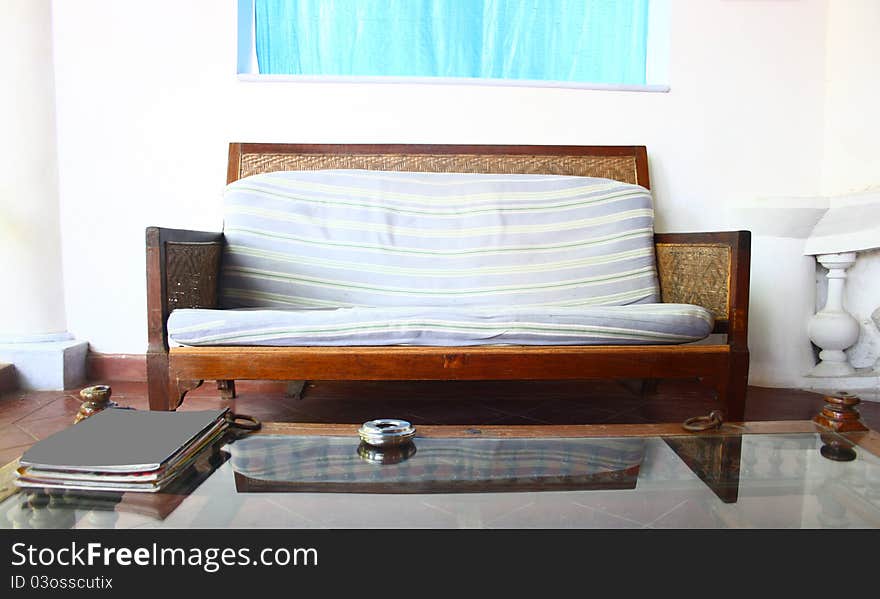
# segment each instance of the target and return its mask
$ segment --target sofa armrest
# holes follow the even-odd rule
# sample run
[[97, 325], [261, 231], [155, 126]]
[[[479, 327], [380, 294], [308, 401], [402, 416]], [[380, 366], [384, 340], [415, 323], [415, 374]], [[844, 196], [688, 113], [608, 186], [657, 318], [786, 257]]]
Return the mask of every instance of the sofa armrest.
[[223, 232], [206, 232], [154, 227], [147, 227], [146, 232], [146, 258], [148, 325], [148, 353], [168, 352], [168, 342], [166, 324], [170, 312], [177, 308], [216, 308], [218, 304], [218, 282], [220, 271], [220, 261], [224, 240]]
[[742, 350], [747, 349], [750, 266], [750, 231], [733, 231], [726, 232], [654, 234], [662, 301], [669, 303], [686, 303], [700, 305], [713, 312], [716, 318], [715, 333], [727, 333], [729, 345]]

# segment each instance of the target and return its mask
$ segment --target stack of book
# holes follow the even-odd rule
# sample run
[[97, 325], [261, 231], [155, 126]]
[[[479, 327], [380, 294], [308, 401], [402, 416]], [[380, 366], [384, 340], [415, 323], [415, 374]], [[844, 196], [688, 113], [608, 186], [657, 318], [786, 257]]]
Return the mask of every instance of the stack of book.
[[140, 492], [157, 492], [168, 486], [189, 468], [205, 451], [210, 449], [228, 428], [227, 409], [187, 412], [140, 411], [120, 408], [108, 408], [33, 445], [20, 459], [15, 484], [20, 487], [95, 491]]

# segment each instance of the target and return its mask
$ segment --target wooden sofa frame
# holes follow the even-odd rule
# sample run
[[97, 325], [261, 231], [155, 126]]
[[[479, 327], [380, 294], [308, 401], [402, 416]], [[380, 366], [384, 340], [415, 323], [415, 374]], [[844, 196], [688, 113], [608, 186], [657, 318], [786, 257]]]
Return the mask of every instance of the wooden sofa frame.
[[[234, 396], [234, 380], [519, 380], [700, 378], [713, 387], [725, 420], [743, 421], [749, 362], [747, 342], [750, 258], [750, 235], [749, 231], [655, 234], [655, 246], [663, 302], [700, 304], [715, 313], [715, 333], [726, 335], [726, 341], [713, 344], [617, 346], [526, 346], [430, 347], [393, 346], [317, 347], [169, 347], [166, 322], [173, 308], [217, 308], [224, 234], [151, 227], [146, 230], [148, 329], [148, 391], [151, 410], [174, 410], [182, 403], [185, 394], [204, 380], [217, 380], [226, 397]], [[437, 145], [320, 145], [232, 143], [229, 149], [228, 182], [260, 172], [329, 168], [353, 168], [447, 172], [519, 172], [608, 177], [649, 187], [647, 152], [644, 146], [485, 146]]]

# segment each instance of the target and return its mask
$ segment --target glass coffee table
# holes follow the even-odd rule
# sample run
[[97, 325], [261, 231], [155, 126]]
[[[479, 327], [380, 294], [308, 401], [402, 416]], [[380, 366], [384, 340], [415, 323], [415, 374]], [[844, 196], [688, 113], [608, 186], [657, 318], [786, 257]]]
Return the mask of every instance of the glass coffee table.
[[236, 439], [203, 456], [185, 478], [161, 493], [91, 493], [21, 489], [14, 486], [15, 461], [0, 470], [0, 528], [102, 529], [167, 528], [176, 529], [451, 528], [880, 528], [880, 435], [873, 431], [834, 433], [809, 421], [729, 423], [716, 430], [691, 433], [679, 425], [419, 426], [413, 444], [384, 450], [361, 444], [356, 425], [266, 423], [260, 432]]

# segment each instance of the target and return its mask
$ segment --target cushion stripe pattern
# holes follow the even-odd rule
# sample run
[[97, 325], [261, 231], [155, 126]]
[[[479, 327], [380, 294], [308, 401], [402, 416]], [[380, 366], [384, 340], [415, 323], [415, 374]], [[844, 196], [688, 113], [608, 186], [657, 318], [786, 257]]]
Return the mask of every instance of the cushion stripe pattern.
[[653, 208], [650, 192], [644, 188], [607, 179], [545, 175], [506, 175], [391, 172], [359, 170], [278, 171], [244, 178], [228, 185], [224, 197], [226, 247], [223, 259], [221, 305], [225, 308], [254, 308], [415, 307], [438, 306], [475, 307], [613, 306], [660, 301], [653, 244]]
[[179, 309], [172, 312], [168, 324], [170, 338], [175, 344], [190, 346], [308, 346], [411, 345], [434, 346], [511, 345], [600, 345], [673, 344], [695, 341], [706, 337], [713, 329], [714, 319], [710, 312], [698, 306], [683, 304], [638, 304], [629, 306], [553, 307], [538, 309], [502, 307], [467, 307], [317, 308], [288, 310], [262, 309], [212, 310], [204, 309]]

